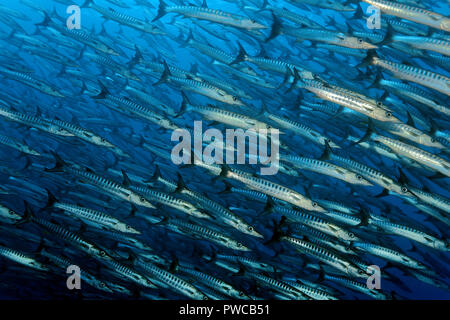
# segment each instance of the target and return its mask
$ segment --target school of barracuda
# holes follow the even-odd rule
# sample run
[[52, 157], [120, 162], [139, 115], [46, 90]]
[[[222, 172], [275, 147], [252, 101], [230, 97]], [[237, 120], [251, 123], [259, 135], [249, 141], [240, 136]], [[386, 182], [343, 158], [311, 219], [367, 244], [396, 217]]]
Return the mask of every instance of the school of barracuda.
[[[345, 1], [301, 0], [180, 1], [170, 0], [61, 0], [47, 1], [17, 0], [0, 3], [0, 153], [0, 298], [37, 299], [80, 298], [91, 299], [277, 299], [300, 300], [449, 298], [449, 234], [450, 216], [449, 177], [450, 113], [449, 102], [450, 23], [448, 2], [427, 0], [349, 0]], [[172, 132], [177, 129], [193, 129], [194, 120], [202, 120], [217, 128], [276, 128], [281, 131], [278, 175], [261, 176], [256, 165], [226, 165], [199, 163], [177, 166], [171, 162]], [[82, 290], [67, 290], [67, 267], [80, 266]], [[76, 4], [81, 8], [81, 29], [68, 29], [66, 7]], [[381, 9], [381, 29], [369, 29], [368, 5]], [[371, 288], [365, 283], [372, 274], [369, 266], [381, 267], [381, 289]]]

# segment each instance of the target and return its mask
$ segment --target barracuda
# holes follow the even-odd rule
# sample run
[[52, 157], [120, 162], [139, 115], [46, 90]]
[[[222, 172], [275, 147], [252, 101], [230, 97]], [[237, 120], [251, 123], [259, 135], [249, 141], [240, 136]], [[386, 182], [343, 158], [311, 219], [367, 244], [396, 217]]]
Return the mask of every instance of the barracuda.
[[151, 24], [147, 22], [125, 14], [118, 12], [111, 7], [107, 8], [101, 7], [95, 4], [93, 0], [86, 0], [82, 7], [89, 7], [100, 13], [106, 19], [112, 20], [135, 29], [146, 33], [153, 34], [165, 35], [166, 33], [157, 28]]
[[205, 210], [206, 210], [216, 217], [216, 218], [221, 220], [228, 225], [229, 225], [243, 233], [260, 238], [264, 238], [261, 234], [256, 231], [254, 227], [250, 225], [243, 219], [239, 216], [234, 213], [230, 210], [224, 207], [218, 203], [197, 192], [188, 189], [182, 178], [180, 174], [178, 174], [178, 182], [176, 186], [175, 192], [186, 196], [193, 200]]
[[314, 172], [332, 177], [355, 185], [368, 186], [372, 186], [373, 184], [365, 179], [360, 175], [342, 167], [323, 161], [304, 157], [287, 155], [288, 156], [280, 156], [280, 160], [288, 162], [292, 164], [296, 167], [300, 169], [305, 169]]
[[425, 91], [418, 87], [407, 84], [401, 82], [385, 80], [383, 79], [378, 83], [382, 86], [386, 86], [393, 89], [397, 93], [414, 100], [436, 111], [444, 114], [450, 117], [450, 109], [446, 106], [439, 103], [435, 98]]
[[140, 234], [141, 232], [136, 230], [130, 226], [111, 216], [99, 211], [91, 209], [68, 203], [60, 202], [47, 188], [48, 199], [47, 204], [45, 208], [54, 208], [62, 210], [68, 215], [74, 218], [79, 219], [92, 224], [97, 227], [110, 229], [126, 233]]
[[324, 212], [325, 210], [316, 203], [303, 195], [295, 191], [283, 186], [264, 179], [259, 178], [239, 170], [231, 169], [226, 166], [223, 166], [220, 176], [224, 178], [230, 178], [241, 182], [251, 189], [257, 191], [264, 193], [269, 196], [285, 201], [302, 208], [313, 211]]
[[370, 216], [372, 217], [369, 220], [369, 225], [388, 233], [395, 234], [412, 240], [420, 243], [426, 246], [434, 248], [443, 251], [449, 251], [450, 246], [448, 240], [442, 240], [435, 237], [424, 232], [408, 226], [392, 222], [386, 219], [379, 217]]
[[170, 219], [165, 218], [155, 225], [163, 225], [172, 231], [180, 234], [189, 236], [197, 239], [210, 241], [222, 246], [235, 250], [240, 251], [252, 251], [241, 243], [219, 232], [209, 228], [196, 224], [177, 219], [169, 218]]
[[363, 277], [366, 275], [365, 271], [360, 269], [356, 266], [349, 262], [338, 256], [334, 253], [310, 242], [299, 239], [292, 237], [287, 236], [283, 236], [281, 239], [293, 245], [297, 249], [305, 254], [310, 255], [338, 270], [353, 277]]
[[186, 90], [191, 91], [196, 93], [210, 98], [214, 100], [222, 102], [230, 105], [241, 106], [246, 106], [236, 95], [232, 95], [228, 93], [223, 90], [213, 86], [205, 82], [200, 81], [192, 79], [175, 77], [171, 75], [169, 68], [164, 61], [164, 71], [159, 81], [152, 86], [155, 86], [164, 83], [170, 83], [175, 85], [181, 88], [181, 90]]
[[87, 168], [83, 168], [77, 165], [69, 164], [62, 160], [57, 154], [53, 153], [55, 160], [55, 167], [50, 169], [46, 168], [45, 172], [65, 172], [74, 175], [84, 183], [90, 184], [104, 191], [108, 195], [124, 200], [136, 205], [148, 208], [155, 209], [155, 206], [142, 196], [115, 182], [107, 179], [96, 174], [91, 170]]
[[222, 280], [209, 275], [200, 271], [196, 270], [190, 266], [191, 267], [180, 266], [182, 265], [177, 265], [176, 268], [177, 271], [190, 277], [195, 279], [196, 281], [201, 282], [210, 287], [235, 299], [241, 299], [246, 300], [251, 299], [241, 291], [237, 290], [233, 286]]
[[275, 290], [286, 295], [291, 299], [298, 300], [313, 300], [309, 296], [297, 288], [295, 288], [282, 281], [277, 280], [261, 274], [249, 273], [249, 276], [259, 282], [267, 285], [274, 290]]
[[119, 275], [123, 280], [127, 281], [131, 281], [141, 286], [148, 288], [156, 289], [158, 288], [149, 278], [145, 276], [133, 269], [129, 267], [114, 260], [104, 262], [104, 264], [108, 266], [113, 271], [115, 275]]
[[135, 116], [149, 121], [169, 130], [175, 130], [180, 128], [170, 120], [170, 119], [163, 115], [156, 113], [145, 106], [136, 103], [125, 97], [117, 97], [109, 93], [108, 89], [100, 82], [99, 83], [101, 87], [101, 91], [98, 95], [93, 98], [97, 99], [104, 100], [106, 106], [112, 109], [123, 113], [130, 114]]
[[341, 284], [349, 288], [350, 289], [355, 290], [379, 300], [387, 300], [388, 298], [385, 294], [375, 289], [369, 289], [366, 283], [362, 283], [343, 277], [336, 276], [332, 275], [325, 274], [322, 276], [323, 280], [327, 280], [332, 282]]
[[1, 135], [0, 136], [0, 144], [7, 146], [8, 146], [21, 152], [27, 154], [36, 156], [40, 156], [41, 154], [37, 151], [34, 150], [29, 146], [14, 139], [7, 136]]
[[283, 215], [288, 219], [293, 221], [298, 222], [311, 227], [329, 235], [345, 240], [350, 241], [357, 240], [356, 236], [352, 233], [347, 231], [341, 227], [328, 221], [321, 217], [304, 212], [303, 211], [295, 210], [278, 206], [273, 206], [272, 203], [272, 207], [265, 210], [270, 210]]
[[8, 119], [25, 125], [46, 132], [56, 135], [66, 137], [74, 137], [75, 135], [64, 128], [57, 125], [46, 119], [36, 116], [32, 116], [28, 114], [16, 112], [7, 108], [0, 107], [0, 115]]
[[287, 118], [270, 113], [263, 102], [263, 116], [274, 122], [282, 128], [289, 130], [315, 143], [320, 145], [324, 145], [328, 142], [332, 148], [339, 148], [341, 147], [330, 139], [319, 132], [303, 124]]
[[404, 4], [398, 3], [392, 1], [380, 0], [363, 0], [363, 1], [376, 7], [387, 14], [396, 16], [400, 18], [412, 21], [420, 24], [429, 26], [433, 28], [439, 29], [445, 31], [450, 32], [450, 19], [444, 16], [437, 13]]
[[299, 290], [308, 296], [315, 300], [339, 300], [338, 298], [332, 295], [325, 291], [323, 291], [319, 289], [305, 285], [295, 281], [287, 281], [286, 284], [298, 290]]
[[169, 7], [161, 0], [159, 2], [159, 7], [157, 15], [153, 20], [153, 22], [159, 19], [169, 13], [175, 13], [197, 19], [206, 20], [212, 22], [234, 27], [249, 30], [257, 30], [266, 29], [268, 27], [246, 17], [233, 14], [219, 10], [211, 9], [206, 6], [206, 1], [204, 1], [202, 7], [190, 6], [179, 6]]
[[176, 276], [171, 273], [160, 268], [150, 263], [140, 260], [136, 260], [135, 265], [141, 268], [154, 279], [158, 282], [162, 282], [166, 286], [179, 293], [192, 299], [199, 300], [209, 300], [208, 296], [207, 296], [202, 292], [190, 283], [186, 281], [181, 278]]
[[423, 69], [416, 67], [398, 63], [391, 61], [378, 58], [375, 52], [367, 54], [369, 55], [361, 65], [364, 66], [368, 64], [380, 67], [391, 72], [396, 78], [417, 83], [440, 92], [450, 97], [450, 80], [448, 77]]
[[47, 266], [41, 263], [33, 258], [26, 255], [21, 252], [9, 248], [1, 244], [0, 245], [0, 256], [1, 256], [7, 259], [36, 270], [43, 271], [47, 271], [49, 270]]
[[[93, 275], [85, 270], [81, 269], [80, 272], [81, 281], [86, 283], [95, 288], [109, 293], [113, 293], [114, 291], [110, 289], [106, 282], [102, 281], [98, 279]], [[64, 257], [55, 255], [49, 252], [44, 248], [38, 252], [40, 255], [46, 258], [54, 264], [61, 268], [65, 270], [70, 266], [74, 265], [74, 262]]]
[[17, 222], [21, 220], [22, 220], [22, 216], [17, 213], [13, 210], [1, 204], [0, 205], [0, 219], [3, 221], [11, 223]]
[[65, 96], [55, 88], [49, 84], [41, 80], [38, 80], [26, 74], [19, 72], [14, 71], [1, 67], [0, 68], [0, 73], [7, 78], [17, 81], [25, 85], [33, 88], [38, 90], [43, 93], [52, 96], [61, 98]]
[[400, 252], [381, 246], [369, 243], [361, 242], [353, 242], [351, 245], [352, 248], [362, 251], [384, 258], [388, 260], [411, 268], [418, 269], [424, 269], [425, 267], [423, 264], [415, 260]]

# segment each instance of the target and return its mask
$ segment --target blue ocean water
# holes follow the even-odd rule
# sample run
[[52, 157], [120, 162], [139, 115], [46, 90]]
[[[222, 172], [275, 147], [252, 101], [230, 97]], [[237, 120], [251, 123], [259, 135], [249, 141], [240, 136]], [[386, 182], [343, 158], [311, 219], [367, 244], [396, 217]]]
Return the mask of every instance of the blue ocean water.
[[[79, 234], [84, 238], [117, 255], [114, 259], [125, 265], [134, 266], [128, 258], [136, 247], [91, 226], [52, 210], [40, 210], [47, 204], [47, 188], [62, 201], [105, 212], [143, 232], [138, 239], [153, 248], [152, 252], [164, 260], [158, 267], [168, 271], [175, 261], [219, 278], [253, 297], [272, 298], [275, 294], [246, 274], [241, 278], [202, 257], [221, 254], [252, 258], [274, 266], [277, 272], [267, 274], [283, 282], [308, 276], [313, 283], [330, 286], [344, 299], [368, 299], [368, 296], [331, 281], [319, 282], [318, 263], [279, 241], [271, 241], [281, 218], [281, 214], [262, 215], [266, 204], [236, 193], [222, 194], [225, 184], [203, 168], [180, 166], [154, 152], [153, 147], [168, 154], [177, 143], [170, 139], [173, 131], [151, 121], [119, 112], [103, 100], [94, 98], [100, 93], [100, 81], [115, 97], [126, 97], [173, 121], [180, 128], [193, 128], [195, 120], [203, 120], [205, 126], [225, 130], [225, 126], [192, 111], [176, 117], [182, 101], [180, 91], [191, 91], [185, 86], [177, 87], [170, 84], [155, 85], [163, 71], [142, 72], [146, 62], [173, 66], [202, 78], [202, 74], [227, 82], [247, 93], [252, 99], [242, 98], [248, 109], [230, 106], [197, 94], [188, 93], [191, 104], [215, 106], [260, 119], [262, 102], [269, 106], [271, 113], [302, 123], [344, 145], [349, 135], [364, 136], [365, 126], [347, 124], [339, 117], [326, 117], [299, 106], [324, 102], [302, 89], [287, 90], [288, 86], [281, 87], [285, 75], [266, 71], [252, 63], [248, 74], [268, 81], [274, 88], [263, 88], [233, 75], [197, 49], [184, 43], [190, 29], [194, 30], [194, 40], [224, 51], [234, 58], [238, 54], [240, 42], [251, 57], [259, 55], [296, 64], [333, 83], [373, 98], [380, 98], [385, 91], [379, 88], [368, 88], [377, 73], [356, 67], [362, 59], [345, 54], [332, 53], [317, 46], [317, 41], [297, 41], [284, 33], [266, 43], [273, 20], [269, 10], [260, 11], [242, 7], [260, 8], [263, 1], [242, 1], [238, 6], [234, 1], [208, 0], [207, 7], [253, 18], [270, 27], [259, 34], [170, 13], [153, 23], [163, 35], [142, 32], [111, 20], [106, 20], [93, 8], [81, 7], [81, 31], [96, 37], [118, 52], [118, 56], [106, 55], [88, 45], [57, 32], [55, 28], [66, 28], [67, 8], [70, 4], [81, 6], [82, 1], [26, 1], [12, 0], [0, 5], [21, 14], [23, 19], [0, 9], [0, 27], [1, 39], [0, 66], [42, 80], [58, 90], [64, 97], [50, 96], [2, 72], [0, 102], [11, 109], [29, 115], [72, 123], [101, 136], [129, 156], [123, 157], [109, 149], [72, 137], [63, 137], [2, 117], [0, 134], [19, 140], [39, 152], [42, 156], [34, 156], [0, 145], [1, 204], [23, 216], [25, 199], [36, 215]], [[104, 281], [122, 284], [129, 292], [106, 293], [86, 285], [79, 292], [66, 289], [66, 269], [52, 266], [48, 272], [36, 271], [4, 257], [0, 258], [0, 299], [42, 299], [79, 298], [91, 299], [158, 298], [181, 299], [186, 297], [170, 289], [145, 289], [120, 276], [115, 270], [32, 222], [19, 225], [1, 222], [0, 245], [34, 256], [45, 264], [50, 262], [35, 251], [38, 247], [63, 256]], [[214, 228], [237, 239], [250, 248], [250, 252], [234, 250], [198, 238], [183, 236], [167, 230], [164, 224], [152, 225], [141, 216], [174, 217], [198, 226], [210, 226], [204, 221], [184, 215], [165, 204], [159, 204], [154, 210], [135, 206], [66, 173], [48, 173], [43, 169], [54, 166], [53, 152], [64, 160], [85, 167], [102, 177], [121, 183], [123, 169], [135, 185], [146, 185], [159, 166], [163, 178], [176, 181], [180, 173], [187, 186], [232, 211], [253, 226], [264, 238], [258, 238], [239, 233], [228, 225], [214, 221]], [[376, 197], [384, 188], [353, 186], [340, 180], [299, 169], [294, 176], [281, 172], [276, 175], [262, 178], [290, 188], [314, 199], [338, 201], [355, 208], [365, 207], [379, 214], [422, 227], [448, 244], [448, 225], [425, 214], [395, 195]], [[356, 227], [351, 229], [365, 241], [391, 246], [424, 263], [438, 276], [441, 288], [420, 281], [400, 267], [389, 268], [388, 278], [382, 278], [381, 291], [386, 294], [408, 299], [450, 299], [448, 288], [448, 252], [437, 250], [402, 237], [385, 235], [381, 231]], [[354, 159], [397, 179], [402, 166], [413, 185], [448, 198], [448, 178], [436, 180], [421, 178], [422, 171], [353, 146], [345, 150]], [[285, 1], [270, 1], [270, 5], [286, 9], [331, 30], [384, 34], [385, 30], [371, 31], [349, 13]], [[96, 0], [95, 5], [114, 10], [150, 23], [157, 13], [158, 1], [118, 1], [119, 6], [107, 1]], [[439, 65], [427, 56], [410, 57], [409, 53], [394, 51], [383, 51], [383, 58], [414, 66], [448, 76], [448, 66]], [[280, 136], [288, 148], [280, 151], [319, 159], [325, 148], [293, 133]], [[435, 120], [441, 132], [448, 135], [448, 117], [433, 111], [426, 112], [410, 103], [411, 109], [419, 110], [417, 118]], [[449, 17], [450, 9], [445, 1], [423, 1], [425, 8]], [[387, 260], [360, 252], [359, 257], [369, 264], [384, 267]], [[159, 100], [163, 105], [137, 99], [130, 87]], [[400, 109], [399, 104], [408, 104], [396, 94], [384, 104]], [[35, 25], [44, 21], [44, 11], [58, 27]], [[433, 96], [447, 107], [448, 97], [427, 89]], [[255, 166], [245, 164], [232, 167], [252, 173], [257, 172]], [[149, 187], [172, 195], [160, 182]], [[135, 45], [142, 54], [145, 62], [133, 60], [136, 54]], [[94, 59], [104, 56], [113, 61], [113, 65]], [[132, 71], [140, 80], [135, 82], [124, 70]], [[406, 122], [408, 117], [405, 112], [399, 117]], [[236, 188], [246, 188], [242, 184], [232, 183]], [[393, 79], [387, 72], [385, 79]], [[445, 160], [447, 153], [439, 153]]]

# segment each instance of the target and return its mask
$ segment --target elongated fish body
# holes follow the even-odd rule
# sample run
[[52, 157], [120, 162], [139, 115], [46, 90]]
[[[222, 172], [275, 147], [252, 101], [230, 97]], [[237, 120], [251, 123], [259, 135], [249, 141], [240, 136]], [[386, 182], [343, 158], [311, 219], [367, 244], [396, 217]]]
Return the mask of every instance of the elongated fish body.
[[182, 220], [176, 219], [170, 219], [167, 224], [166, 224], [169, 230], [182, 234], [186, 234], [193, 237], [210, 241], [237, 251], [250, 251], [250, 249], [245, 246], [241, 243], [227, 236], [216, 231], [202, 226], [197, 224], [193, 224]]
[[247, 257], [238, 255], [237, 255], [216, 254], [212, 260], [212, 261], [218, 265], [219, 265], [221, 260], [234, 263], [238, 265], [242, 265], [247, 268], [268, 272], [273, 272], [273, 267], [267, 263], [261, 261], [257, 259]]
[[186, 201], [172, 196], [166, 193], [154, 190], [144, 187], [137, 187], [131, 186], [130, 189], [142, 195], [151, 201], [154, 202], [160, 203], [178, 210], [183, 212], [191, 216], [199, 218], [210, 219], [211, 217], [201, 211], [192, 204]]
[[304, 212], [287, 208], [275, 206], [274, 211], [283, 215], [290, 220], [304, 224], [321, 231], [329, 235], [345, 240], [351, 241], [356, 240], [356, 236], [352, 233], [345, 230], [337, 225], [330, 222], [321, 217]]
[[388, 298], [386, 295], [379, 291], [375, 289], [369, 289], [366, 283], [361, 283], [348, 278], [325, 274], [324, 276], [324, 280], [328, 280], [332, 282], [341, 284], [353, 290], [361, 292], [375, 299], [380, 300], [387, 300]]
[[339, 145], [332, 141], [327, 137], [319, 132], [301, 123], [295, 121], [291, 119], [276, 115], [265, 111], [264, 116], [273, 121], [283, 128], [287, 129], [303, 137], [320, 145], [325, 146], [327, 142], [333, 148], [340, 148]]
[[438, 194], [425, 191], [418, 188], [413, 188], [415, 187], [408, 186], [408, 188], [415, 196], [421, 200], [426, 203], [442, 210], [448, 214], [450, 214], [450, 199], [449, 199]]
[[370, 243], [362, 242], [353, 242], [352, 247], [365, 252], [384, 258], [388, 260], [411, 268], [418, 269], [424, 269], [424, 265], [417, 261], [400, 252], [381, 246]]
[[9, 109], [0, 107], [0, 115], [8, 119], [42, 131], [50, 133], [56, 135], [66, 137], [74, 137], [74, 134], [52, 122], [40, 117], [35, 116], [10, 110]]
[[378, 66], [382, 68], [390, 71], [396, 78], [413, 82], [417, 83], [424, 86], [438, 91], [450, 97], [450, 80], [448, 77], [432, 72], [419, 68], [381, 59], [374, 57], [371, 64]]
[[32, 155], [36, 156], [40, 156], [41, 154], [33, 149], [27, 145], [7, 136], [1, 135], [0, 136], [0, 144], [2, 144], [8, 146], [17, 150], [23, 153]]
[[271, 288], [286, 295], [291, 299], [298, 300], [311, 300], [311, 298], [299, 289], [292, 287], [284, 282], [272, 278], [261, 274], [251, 273], [249, 276], [262, 284], [267, 285]]
[[450, 57], [450, 42], [436, 38], [421, 37], [413, 36], [406, 36], [396, 35], [392, 38], [393, 41], [405, 43], [417, 49], [433, 51]]
[[216, 23], [237, 28], [244, 29], [251, 31], [259, 30], [263, 29], [267, 29], [267, 27], [253, 20], [246, 17], [226, 12], [220, 10], [212, 9], [206, 7], [186, 6], [179, 6], [167, 7], [164, 2], [160, 0], [160, 4], [158, 14], [153, 21], [159, 18], [168, 13], [175, 13], [196, 19], [205, 20]]
[[48, 95], [56, 97], [64, 97], [64, 95], [57, 90], [57, 89], [43, 81], [35, 79], [28, 75], [20, 72], [12, 71], [8, 69], [0, 67], [0, 74], [1, 74], [8, 78], [22, 83], [28, 86], [38, 90]]
[[30, 268], [41, 271], [48, 271], [48, 267], [33, 258], [26, 255], [21, 252], [11, 249], [2, 245], [0, 245], [0, 256], [7, 259]]
[[134, 229], [130, 226], [111, 216], [99, 211], [67, 203], [56, 202], [52, 207], [60, 209], [64, 211], [69, 215], [73, 217], [92, 222], [94, 225], [122, 232], [127, 233], [139, 234], [140, 232]]
[[293, 3], [294, 4], [307, 4], [312, 6], [316, 6], [321, 8], [328, 9], [345, 12], [349, 11], [353, 11], [356, 9], [351, 6], [338, 2], [340, 1], [326, 0], [290, 0], [289, 2]]
[[156, 289], [158, 288], [149, 278], [142, 274], [131, 268], [114, 260], [104, 262], [104, 264], [108, 266], [114, 273], [124, 280], [133, 282], [143, 287]]
[[378, 126], [388, 131], [393, 134], [409, 140], [418, 144], [439, 149], [445, 149], [445, 146], [438, 141], [434, 138], [410, 125], [402, 123], [386, 122], [379, 122]]
[[84, 6], [88, 6], [92, 8], [101, 14], [104, 18], [109, 19], [143, 32], [151, 34], [166, 34], [154, 26], [150, 23], [141, 20], [131, 16], [118, 12], [112, 8], [105, 8], [94, 4], [93, 0], [89, 0], [84, 3]]
[[349, 170], [327, 162], [319, 160], [303, 157], [287, 155], [288, 156], [282, 156], [281, 159], [290, 163], [301, 169], [309, 170], [317, 173], [322, 174], [333, 177], [352, 184], [365, 186], [369, 186], [374, 185], [366, 180], [360, 175], [353, 172]]
[[[100, 280], [96, 277], [87, 271], [82, 269], [80, 272], [81, 281], [85, 282], [91, 286], [98, 289], [110, 293], [114, 292], [107, 286], [106, 282]], [[39, 254], [49, 259], [53, 263], [59, 267], [65, 270], [70, 266], [74, 265], [74, 262], [64, 257], [55, 255], [51, 253], [46, 250], [40, 250]]]
[[283, 236], [281, 239], [293, 245], [295, 248], [308, 255], [310, 255], [327, 264], [341, 271], [350, 276], [356, 277], [360, 277], [365, 275], [364, 271], [355, 266], [351, 263], [338, 256], [334, 253], [310, 242], [299, 239], [292, 237], [287, 236]]
[[194, 278], [210, 287], [231, 297], [237, 299], [241, 299], [248, 300], [249, 298], [242, 292], [234, 288], [233, 286], [222, 280], [214, 277], [207, 274], [194, 269], [190, 267], [178, 266], [176, 270], [182, 273]]
[[315, 93], [319, 97], [323, 99], [340, 105], [365, 115], [375, 120], [391, 122], [401, 122], [397, 118], [393, 116], [392, 112], [375, 104], [368, 98], [364, 98], [359, 94], [354, 93], [350, 94], [348, 90], [336, 87], [334, 88], [328, 86], [324, 86], [322, 82], [305, 80], [300, 86], [311, 92]]
[[161, 282], [168, 287], [173, 290], [179, 293], [192, 299], [199, 300], [208, 300], [209, 298], [202, 292], [190, 283], [175, 275], [154, 265], [151, 263], [142, 261], [140, 259], [135, 262], [135, 265], [139, 267], [152, 278], [156, 283]]
[[283, 200], [292, 204], [308, 210], [320, 212], [326, 211], [315, 202], [309, 199], [303, 195], [295, 191], [283, 186], [258, 177], [253, 176], [241, 171], [233, 169], [229, 171], [225, 172], [227, 178], [230, 178], [241, 182], [253, 190], [261, 192], [278, 199]]
[[182, 89], [191, 91], [196, 93], [227, 104], [238, 106], [244, 106], [244, 103], [240, 101], [238, 97], [224, 91], [205, 82], [194, 80], [174, 77], [170, 77], [169, 82], [174, 84], [182, 88]]
[[203, 115], [205, 119], [230, 125], [231, 126], [246, 129], [253, 129], [257, 131], [261, 129], [268, 129], [269, 125], [263, 122], [257, 120], [245, 115], [229, 111], [211, 106], [204, 106], [188, 104], [186, 108], [193, 111]]
[[338, 31], [314, 28], [310, 29], [304, 28], [284, 28], [283, 31], [286, 34], [297, 38], [299, 41], [306, 40], [321, 42], [344, 47], [356, 49], [363, 49], [367, 50], [372, 49], [376, 49], [377, 46], [364, 41], [360, 38], [350, 36]]
[[378, 8], [383, 12], [392, 15], [421, 24], [429, 26], [433, 28], [438, 29], [445, 31], [450, 32], [450, 19], [440, 14], [419, 8], [391, 1], [381, 0], [362, 0], [365, 2], [374, 6]]
[[287, 284], [296, 289], [299, 290], [308, 296], [315, 300], [340, 300], [336, 297], [335, 297], [327, 292], [316, 288], [305, 285], [299, 282], [293, 281], [286, 281], [286, 285]]
[[245, 99], [252, 99], [252, 97], [247, 94], [244, 90], [224, 80], [204, 74], [197, 74], [197, 75], [201, 80], [209, 83], [214, 86], [227, 92], [233, 92], [239, 97]]
[[204, 43], [191, 39], [190, 39], [187, 44], [191, 47], [204, 54], [215, 60], [228, 65], [232, 63], [234, 61], [235, 57], [221, 50]]
[[187, 189], [186, 187], [178, 186], [177, 190], [180, 194], [185, 195], [194, 200], [200, 206], [205, 210], [209, 212], [218, 219], [222, 220], [223, 222], [244, 233], [250, 235], [261, 238], [264, 237], [256, 231], [254, 227], [250, 225], [243, 219], [230, 210], [216, 202], [211, 200], [205, 196], [197, 192]]
[[71, 244], [93, 257], [104, 261], [112, 259], [105, 251], [96, 246], [96, 245], [85, 240], [76, 234], [56, 224], [46, 220], [40, 218], [32, 217], [31, 221], [37, 224], [49, 232], [56, 235], [60, 238], [66, 242]]
[[429, 247], [444, 251], [448, 251], [450, 246], [448, 242], [437, 238], [424, 232], [405, 225], [394, 223], [389, 221], [389, 220], [376, 217], [374, 218], [372, 217], [369, 222], [373, 227], [380, 228], [385, 232], [395, 234], [412, 240], [420, 243]]
[[403, 142], [380, 135], [373, 136], [374, 141], [377, 141], [387, 146], [399, 155], [404, 156], [413, 160], [425, 166], [443, 174], [450, 178], [450, 163], [446, 160], [431, 153], [414, 146], [407, 144]]
[[385, 80], [381, 80], [379, 85], [386, 86], [395, 90], [395, 92], [412, 99], [424, 105], [429, 107], [438, 112], [440, 112], [450, 117], [450, 108], [441, 104], [434, 99], [430, 94], [428, 94], [423, 90], [415, 86], [414, 86], [400, 82], [394, 81]]

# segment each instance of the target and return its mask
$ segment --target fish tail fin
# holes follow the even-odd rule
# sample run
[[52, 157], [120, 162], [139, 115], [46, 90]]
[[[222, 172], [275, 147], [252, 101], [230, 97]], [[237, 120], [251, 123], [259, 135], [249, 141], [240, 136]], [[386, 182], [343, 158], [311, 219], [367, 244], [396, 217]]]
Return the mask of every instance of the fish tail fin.
[[363, 59], [361, 63], [356, 66], [356, 68], [360, 68], [367, 67], [373, 65], [375, 61], [378, 57], [377, 52], [376, 54], [376, 49], [370, 49], [372, 50], [368, 50], [368, 52], [366, 58]]
[[353, 143], [352, 144], [352, 145], [356, 145], [361, 143], [364, 142], [369, 141], [372, 136], [373, 136], [375, 132], [374, 125], [372, 119], [369, 118], [368, 121], [368, 126], [367, 130], [365, 134], [362, 138], [357, 141]]
[[282, 32], [282, 24], [280, 20], [275, 14], [273, 11], [274, 10], [271, 10], [273, 21], [271, 28], [271, 31], [269, 36], [265, 41], [266, 43], [274, 39], [279, 36]]
[[85, 2], [80, 6], [83, 8], [90, 7], [93, 3], [94, 5], [94, 0], [85, 0]]
[[159, 167], [156, 163], [155, 168], [153, 175], [149, 179], [144, 182], [148, 183], [153, 183], [157, 182], [160, 178], [161, 176], [161, 172]]
[[45, 168], [44, 171], [47, 172], [61, 172], [66, 165], [67, 167], [67, 163], [55, 152], [51, 152], [53, 157], [54, 157], [55, 162], [55, 166], [52, 168]]
[[49, 25], [51, 22], [52, 21], [50, 17], [46, 11], [42, 11], [42, 12], [44, 15], [44, 20], [42, 22], [35, 24], [36, 27], [41, 26], [45, 27], [49, 26]]
[[97, 96], [93, 96], [94, 99], [105, 99], [107, 95], [111, 94], [110, 93], [105, 85], [100, 81], [98, 81], [98, 83], [101, 89], [101, 91]]
[[58, 202], [58, 200], [52, 193], [49, 189], [45, 188], [46, 191], [48, 196], [48, 199], [46, 204], [45, 207], [42, 208], [41, 211], [51, 208], [55, 205], [54, 204]]
[[25, 206], [24, 214], [22, 219], [15, 224], [17, 225], [21, 225], [32, 221], [34, 214], [29, 204], [25, 199], [24, 201], [24, 208]]
[[156, 17], [151, 21], [154, 22], [158, 20], [164, 16], [168, 13], [166, 9], [167, 9], [167, 5], [164, 1], [160, 0], [159, 3], [158, 11]]
[[135, 43], [135, 54], [131, 60], [130, 60], [128, 64], [130, 68], [131, 68], [140, 63], [143, 61], [143, 56], [138, 46]]
[[333, 154], [332, 148], [331, 147], [328, 141], [326, 141], [325, 144], [325, 148], [323, 153], [319, 159], [321, 161], [325, 161], [330, 160]]
[[153, 84], [153, 86], [157, 86], [163, 83], [165, 83], [169, 81], [169, 78], [171, 75], [169, 67], [166, 62], [167, 61], [163, 61], [164, 69], [163, 73], [162, 73], [161, 77], [157, 82]]
[[248, 56], [248, 55], [245, 49], [239, 41], [238, 40], [239, 51], [238, 55], [236, 57], [230, 64], [231, 65], [240, 63], [244, 61], [245, 61]]
[[131, 186], [132, 185], [132, 181], [131, 180], [128, 176], [125, 170], [121, 169], [122, 174], [123, 178], [123, 180], [122, 185], [127, 188]]
[[177, 182], [177, 187], [175, 191], [173, 192], [177, 193], [181, 192], [183, 190], [187, 189], [187, 187], [183, 179], [183, 178], [179, 172], [177, 172], [178, 181]]
[[184, 92], [185, 91], [181, 91], [182, 99], [182, 101], [181, 106], [179, 111], [175, 116], [175, 118], [177, 118], [184, 114], [187, 110], [188, 109], [188, 105], [190, 105], [190, 102], [188, 98]]

